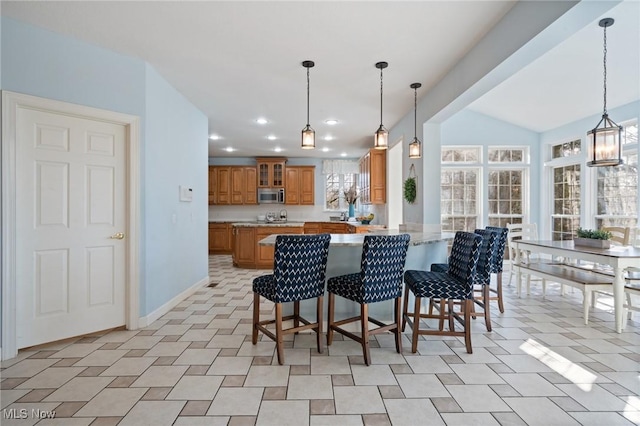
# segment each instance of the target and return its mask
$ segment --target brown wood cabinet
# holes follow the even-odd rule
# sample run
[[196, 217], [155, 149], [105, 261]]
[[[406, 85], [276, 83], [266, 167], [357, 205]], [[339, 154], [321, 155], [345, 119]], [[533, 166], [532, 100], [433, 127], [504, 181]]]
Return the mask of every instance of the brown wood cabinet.
[[256, 258], [255, 267], [258, 269], [272, 269], [274, 262], [274, 246], [262, 246], [258, 244], [260, 240], [274, 234], [300, 234], [303, 232], [303, 228], [299, 227], [256, 227], [256, 234], [255, 244], [256, 248]]
[[320, 222], [305, 222], [304, 227], [304, 234], [317, 234], [322, 233], [322, 223]]
[[209, 254], [232, 254], [232, 249], [231, 227], [230, 223], [213, 223], [209, 222]]
[[315, 166], [288, 166], [285, 173], [286, 177], [285, 184], [285, 203], [291, 205], [315, 205]]
[[256, 168], [249, 166], [210, 166], [209, 171], [209, 203], [219, 205], [228, 205], [257, 204]]
[[255, 260], [256, 256], [255, 231], [256, 228], [252, 227], [233, 227], [232, 231], [233, 243], [232, 261], [234, 266], [246, 268], [255, 267]]
[[360, 174], [359, 174], [361, 193], [361, 202], [364, 204], [386, 204], [386, 150], [372, 149], [360, 159], [359, 164]]
[[286, 158], [256, 158], [257, 166], [257, 188], [283, 188], [285, 185], [285, 168]]

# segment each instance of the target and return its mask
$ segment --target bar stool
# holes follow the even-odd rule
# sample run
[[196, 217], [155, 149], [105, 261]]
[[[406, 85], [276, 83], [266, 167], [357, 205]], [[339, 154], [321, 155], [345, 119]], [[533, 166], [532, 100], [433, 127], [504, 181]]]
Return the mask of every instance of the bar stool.
[[496, 296], [490, 297], [490, 300], [497, 300], [500, 313], [504, 313], [504, 308], [502, 286], [502, 277], [504, 258], [509, 230], [507, 228], [488, 226], [484, 229], [497, 233], [498, 237], [496, 243], [496, 255], [491, 265], [491, 274], [496, 274], [496, 289], [489, 287], [489, 291], [496, 294]]
[[[329, 294], [327, 344], [331, 346], [334, 330], [358, 342], [362, 345], [364, 361], [366, 365], [370, 365], [369, 336], [392, 330], [395, 336], [396, 349], [398, 353], [402, 353], [401, 334], [401, 312], [402, 278], [410, 236], [406, 234], [398, 235], [379, 235], [375, 236], [367, 235], [364, 239], [360, 272], [328, 278], [327, 290]], [[373, 303], [395, 299], [394, 322], [388, 325], [368, 315], [368, 304]], [[336, 294], [360, 304], [360, 315], [338, 321], [334, 320]], [[339, 326], [356, 321], [361, 321], [361, 336], [355, 335]], [[369, 331], [369, 322], [373, 323], [379, 327]]]
[[[278, 361], [281, 366], [284, 361], [283, 335], [310, 329], [317, 333], [317, 348], [319, 353], [323, 352], [322, 336], [323, 328], [323, 297], [325, 289], [325, 276], [330, 238], [330, 234], [317, 234], [315, 235], [280, 235], [276, 237], [273, 274], [265, 275], [253, 279], [253, 290], [254, 294], [252, 344], [257, 344], [258, 330], [276, 342]], [[315, 323], [311, 323], [299, 314], [300, 301], [317, 297], [317, 318]], [[275, 319], [271, 320], [260, 321], [260, 295], [275, 303]], [[294, 314], [282, 317], [282, 303], [294, 302]], [[292, 319], [294, 323], [292, 328], [283, 329], [283, 322]], [[275, 334], [265, 327], [271, 324], [275, 324]], [[301, 321], [304, 325], [300, 326]]]
[[[417, 352], [418, 335], [437, 335], [464, 336], [467, 353], [472, 353], [470, 318], [472, 314], [474, 278], [482, 244], [482, 237], [474, 233], [458, 231], [455, 235], [449, 260], [449, 266], [446, 272], [441, 272], [410, 270], [406, 271], [404, 275], [405, 289], [402, 328], [408, 323], [412, 328], [412, 353]], [[420, 312], [422, 297], [439, 300], [443, 303], [448, 303], [448, 309], [441, 308], [437, 314], [430, 312], [425, 314]], [[420, 329], [420, 318], [435, 318], [440, 320], [440, 329]], [[414, 311], [408, 313], [408, 305], [409, 291], [415, 296]], [[453, 308], [454, 299], [461, 304], [462, 312], [458, 313]], [[456, 331], [454, 320], [459, 322], [463, 326], [463, 331]], [[444, 320], [449, 320], [449, 330], [444, 330], [442, 326]]]

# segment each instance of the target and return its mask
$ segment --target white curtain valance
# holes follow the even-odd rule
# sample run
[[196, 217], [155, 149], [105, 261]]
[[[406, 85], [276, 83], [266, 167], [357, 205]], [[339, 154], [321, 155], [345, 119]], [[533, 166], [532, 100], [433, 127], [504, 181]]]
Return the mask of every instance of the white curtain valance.
[[323, 160], [323, 165], [322, 174], [328, 175], [329, 174], [359, 174], [359, 165], [357, 161], [351, 160]]

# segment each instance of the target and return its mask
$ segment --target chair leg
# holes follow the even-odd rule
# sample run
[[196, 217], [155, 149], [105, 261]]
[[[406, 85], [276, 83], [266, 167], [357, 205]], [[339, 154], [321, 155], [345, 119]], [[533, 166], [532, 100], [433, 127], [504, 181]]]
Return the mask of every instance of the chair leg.
[[361, 304], [361, 327], [362, 345], [364, 361], [365, 365], [369, 366], [370, 364], [369, 336], [368, 327], [368, 304]]
[[319, 296], [317, 299], [317, 320], [316, 318], [317, 324], [317, 347], [318, 353], [323, 353], [323, 335], [322, 337], [323, 331], [323, 296]]
[[258, 293], [254, 293], [253, 310], [253, 317], [252, 340], [252, 344], [257, 344], [258, 336], [258, 332], [257, 325], [259, 321], [260, 298], [260, 296]]
[[417, 353], [417, 346], [419, 334], [418, 335], [420, 320], [420, 310], [421, 298], [417, 296], [415, 297], [414, 310], [413, 326], [412, 335], [412, 353]]
[[502, 290], [502, 271], [497, 273], [497, 282], [496, 293], [498, 298], [498, 302], [499, 312], [504, 313], [503, 293]]
[[332, 293], [328, 293], [328, 315], [327, 338], [327, 344], [329, 347], [332, 343], [334, 330], [332, 329], [334, 321], [335, 295]]
[[[440, 299], [439, 302], [440, 307], [439, 308], [440, 315], [439, 322], [439, 329], [441, 332], [444, 328], [444, 322], [445, 318], [444, 315], [446, 307], [446, 300], [444, 299]], [[430, 299], [430, 311], [429, 315], [431, 315], [431, 309], [433, 306], [433, 299]]]
[[[448, 302], [448, 312], [449, 328], [451, 332], [455, 331], [454, 314], [454, 303], [453, 299], [449, 299]], [[473, 300], [472, 298], [472, 302], [473, 304]]]
[[491, 332], [492, 330], [490, 315], [490, 291], [489, 284], [487, 284], [482, 286], [483, 288], [482, 292], [483, 294], [484, 311], [485, 323], [487, 331]]
[[[300, 301], [294, 301], [294, 310], [293, 314], [294, 316], [293, 321], [293, 325], [294, 327], [298, 327], [299, 325], [300, 311]], [[295, 334], [298, 334], [298, 332], [295, 332]]]
[[471, 335], [471, 323], [470, 319], [471, 313], [471, 304], [474, 303], [473, 300], [468, 299], [463, 301], [464, 309], [464, 322], [465, 344], [467, 353], [472, 354]]
[[395, 326], [396, 324], [395, 333], [395, 337], [396, 349], [398, 353], [402, 354], [402, 342], [401, 323], [401, 319], [402, 315], [401, 310], [401, 298], [399, 297], [395, 299]]
[[283, 335], [282, 320], [282, 303], [275, 303], [275, 317], [276, 345], [278, 361], [279, 365], [283, 365], [284, 361]]
[[405, 317], [407, 316], [408, 312], [409, 289], [409, 288], [406, 284], [405, 286], [403, 302], [402, 325], [402, 332], [406, 331], [405, 330], [406, 325], [406, 321]]

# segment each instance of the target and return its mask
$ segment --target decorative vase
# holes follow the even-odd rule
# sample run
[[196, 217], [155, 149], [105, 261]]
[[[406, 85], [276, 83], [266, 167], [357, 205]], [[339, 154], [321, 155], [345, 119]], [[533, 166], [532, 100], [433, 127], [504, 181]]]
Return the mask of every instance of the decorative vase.
[[348, 211], [349, 217], [355, 217], [354, 206], [356, 205], [352, 204], [349, 204], [349, 209]]

